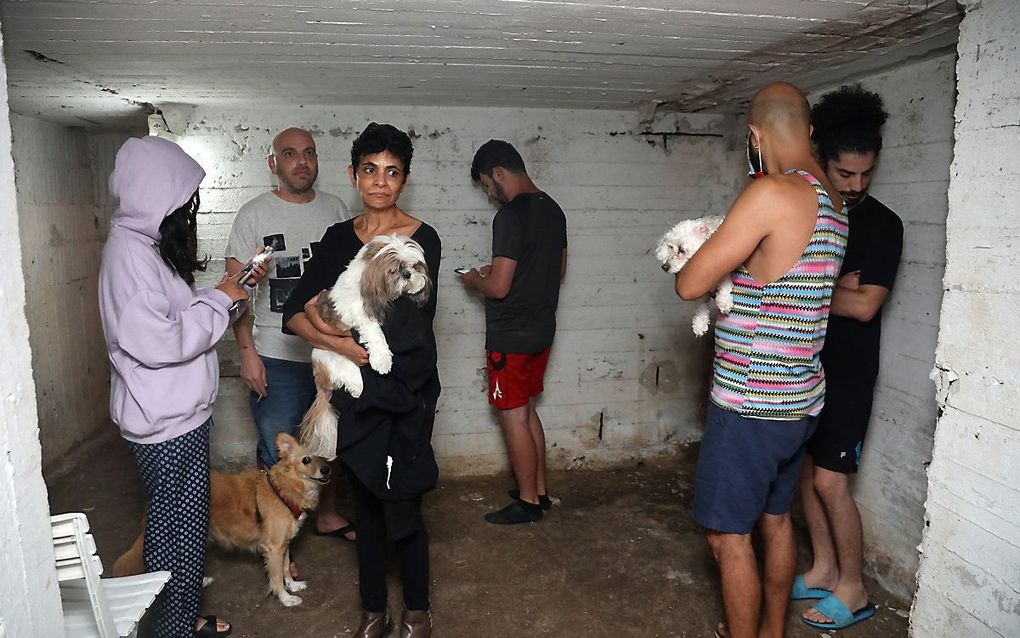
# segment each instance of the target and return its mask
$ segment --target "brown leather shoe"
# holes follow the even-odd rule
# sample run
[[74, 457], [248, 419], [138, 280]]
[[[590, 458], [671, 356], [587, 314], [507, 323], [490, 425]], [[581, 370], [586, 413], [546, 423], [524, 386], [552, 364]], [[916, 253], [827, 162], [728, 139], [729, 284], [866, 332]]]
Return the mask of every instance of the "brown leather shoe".
[[388, 634], [390, 627], [390, 619], [388, 613], [384, 612], [369, 612], [362, 610], [360, 625], [354, 633], [354, 638], [381, 638]]
[[400, 625], [400, 638], [430, 638], [432, 629], [432, 619], [430, 610], [410, 610], [404, 609]]

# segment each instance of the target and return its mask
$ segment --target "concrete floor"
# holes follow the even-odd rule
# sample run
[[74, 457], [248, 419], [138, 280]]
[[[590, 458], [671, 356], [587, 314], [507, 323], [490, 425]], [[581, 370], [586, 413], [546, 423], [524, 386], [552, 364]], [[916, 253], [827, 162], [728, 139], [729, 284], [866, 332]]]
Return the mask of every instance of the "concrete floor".
[[[716, 622], [723, 618], [718, 577], [706, 543], [689, 516], [695, 456], [691, 451], [678, 459], [613, 471], [556, 472], [551, 477], [552, 494], [562, 500], [541, 523], [509, 527], [492, 526], [484, 522], [481, 515], [506, 503], [509, 477], [440, 480], [442, 486], [426, 497], [426, 517], [430, 528], [435, 635], [440, 637], [517, 636], [596, 637], [712, 637]], [[254, 555], [211, 549], [206, 572], [217, 579], [204, 593], [203, 613], [215, 613], [234, 623], [236, 637], [348, 636], [358, 623], [355, 547], [337, 539], [311, 536], [308, 524], [294, 544], [295, 559], [309, 585], [300, 607], [286, 608], [265, 595], [262, 563]], [[89, 453], [65, 460], [47, 481], [52, 512], [83, 511], [88, 514], [104, 565], [109, 568], [138, 532], [145, 497], [131, 454], [115, 433], [96, 442]], [[906, 605], [870, 583], [873, 599], [880, 609], [873, 619], [839, 633], [839, 638], [907, 636]], [[795, 620], [807, 603], [792, 603], [787, 635], [793, 638], [826, 636]], [[400, 614], [399, 583], [391, 572], [390, 610]], [[800, 562], [810, 557], [805, 535], [800, 531]]]

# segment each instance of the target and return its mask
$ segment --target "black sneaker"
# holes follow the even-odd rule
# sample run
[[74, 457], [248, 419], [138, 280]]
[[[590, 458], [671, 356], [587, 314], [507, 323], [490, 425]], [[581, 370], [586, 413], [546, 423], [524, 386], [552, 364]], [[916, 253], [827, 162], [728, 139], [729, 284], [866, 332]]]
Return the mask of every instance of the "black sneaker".
[[[551, 510], [552, 504], [550, 497], [546, 494], [538, 495], [539, 502], [538, 504], [543, 511]], [[508, 495], [515, 500], [520, 500], [518, 489], [513, 489], [508, 492]]]
[[535, 505], [518, 500], [516, 500], [507, 506], [495, 512], [491, 512], [484, 515], [484, 519], [490, 523], [500, 525], [508, 525], [533, 522], [537, 522], [543, 518], [543, 512], [540, 505]]

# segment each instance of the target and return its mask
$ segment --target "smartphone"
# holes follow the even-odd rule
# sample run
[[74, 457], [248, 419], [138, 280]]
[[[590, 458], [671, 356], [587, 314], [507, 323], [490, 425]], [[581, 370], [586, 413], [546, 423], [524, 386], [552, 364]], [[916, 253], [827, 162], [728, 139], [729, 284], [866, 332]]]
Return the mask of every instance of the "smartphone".
[[254, 269], [257, 265], [266, 261], [271, 257], [275, 250], [274, 246], [266, 246], [262, 252], [255, 255], [245, 264], [238, 279], [238, 284], [244, 284], [250, 277]]
[[461, 276], [469, 272], [472, 269], [469, 267], [458, 267], [460, 268], [455, 268], [454, 271], [457, 275], [461, 275]]

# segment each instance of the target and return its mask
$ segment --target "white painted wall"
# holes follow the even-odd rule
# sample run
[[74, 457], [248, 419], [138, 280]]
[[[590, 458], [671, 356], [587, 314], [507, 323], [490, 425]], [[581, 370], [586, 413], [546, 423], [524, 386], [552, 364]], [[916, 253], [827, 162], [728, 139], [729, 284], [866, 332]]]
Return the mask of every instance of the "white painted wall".
[[1014, 637], [1020, 635], [1020, 507], [1020, 410], [1020, 342], [1014, 321], [1020, 304], [1020, 259], [1016, 250], [1020, 226], [1015, 210], [1019, 177], [1017, 146], [1020, 136], [1020, 62], [1016, 29], [1020, 21], [1020, 5], [1013, 0], [970, 1], [961, 28], [957, 71], [959, 95], [956, 111], [956, 143], [949, 193], [947, 262], [936, 364], [937, 397], [941, 412], [937, 425], [926, 509], [927, 527], [924, 537], [917, 593], [912, 612], [912, 635], [922, 638], [959, 637]]
[[[893, 291], [884, 308], [880, 375], [877, 381], [873, 412], [860, 470], [853, 484], [864, 527], [866, 570], [886, 588], [907, 600], [913, 595], [923, 523], [923, 508], [927, 487], [926, 467], [931, 458], [936, 411], [929, 374], [933, 366], [941, 302], [941, 281], [945, 265], [945, 222], [948, 206], [949, 171], [953, 150], [953, 115], [955, 84], [955, 52], [937, 57], [899, 65], [885, 72], [859, 78], [864, 87], [881, 94], [890, 117], [883, 131], [883, 149], [870, 192], [897, 213], [904, 222], [904, 250]], [[830, 89], [823, 89], [810, 95], [812, 102]]]
[[28, 327], [24, 311], [25, 290], [18, 225], [19, 213], [16, 199], [7, 95], [6, 67], [0, 50], [0, 244], [4, 247], [5, 263], [0, 272], [0, 356], [4, 363], [4, 372], [0, 377], [0, 396], [3, 402], [0, 411], [0, 513], [0, 591], [0, 637], [43, 636], [63, 637], [64, 633], [50, 531], [47, 492], [41, 476], [41, 455]]
[[[518, 146], [537, 184], [558, 200], [567, 213], [570, 259], [558, 317], [559, 327], [540, 409], [548, 431], [551, 464], [559, 468], [611, 463], [670, 452], [678, 442], [698, 440], [707, 388], [709, 339], [696, 339], [687, 328], [691, 311], [672, 292], [672, 278], [662, 273], [650, 253], [659, 235], [676, 220], [720, 210], [732, 193], [732, 178], [719, 176], [725, 145], [721, 137], [670, 138], [667, 153], [660, 138], [647, 139], [635, 134], [636, 113], [624, 112], [451, 108], [344, 108], [337, 110], [292, 109], [287, 111], [226, 113], [214, 108], [167, 115], [172, 130], [183, 131], [182, 144], [199, 158], [209, 175], [203, 185], [202, 250], [220, 258], [234, 211], [245, 201], [272, 185], [263, 156], [273, 133], [295, 124], [314, 130], [320, 154], [320, 188], [342, 197], [353, 210], [361, 205], [345, 176], [353, 137], [372, 119], [414, 130], [416, 147], [409, 184], [401, 200], [402, 206], [435, 226], [443, 239], [444, 255], [436, 323], [443, 387], [433, 444], [444, 470], [453, 473], [491, 472], [507, 466], [503, 442], [484, 395], [483, 309], [480, 301], [463, 293], [452, 268], [489, 259], [492, 208], [470, 180], [469, 165], [476, 147], [491, 137], [506, 138]], [[254, 434], [243, 388], [237, 377], [234, 343], [221, 345], [224, 368], [212, 452], [218, 459], [247, 460], [252, 456]], [[731, 126], [730, 120], [698, 115], [683, 121], [669, 117], [654, 129], [715, 132]], [[223, 265], [216, 261], [204, 282], [213, 282]]]
[[97, 189], [105, 190], [106, 175], [99, 175], [94, 167], [102, 165], [88, 136], [80, 130], [23, 116], [12, 116], [14, 161], [25, 278], [26, 311], [31, 333], [33, 373], [36, 387], [43, 460], [47, 466], [84, 442], [100, 427], [109, 427], [109, 369], [96, 300], [100, 254], [108, 223], [97, 215]]

